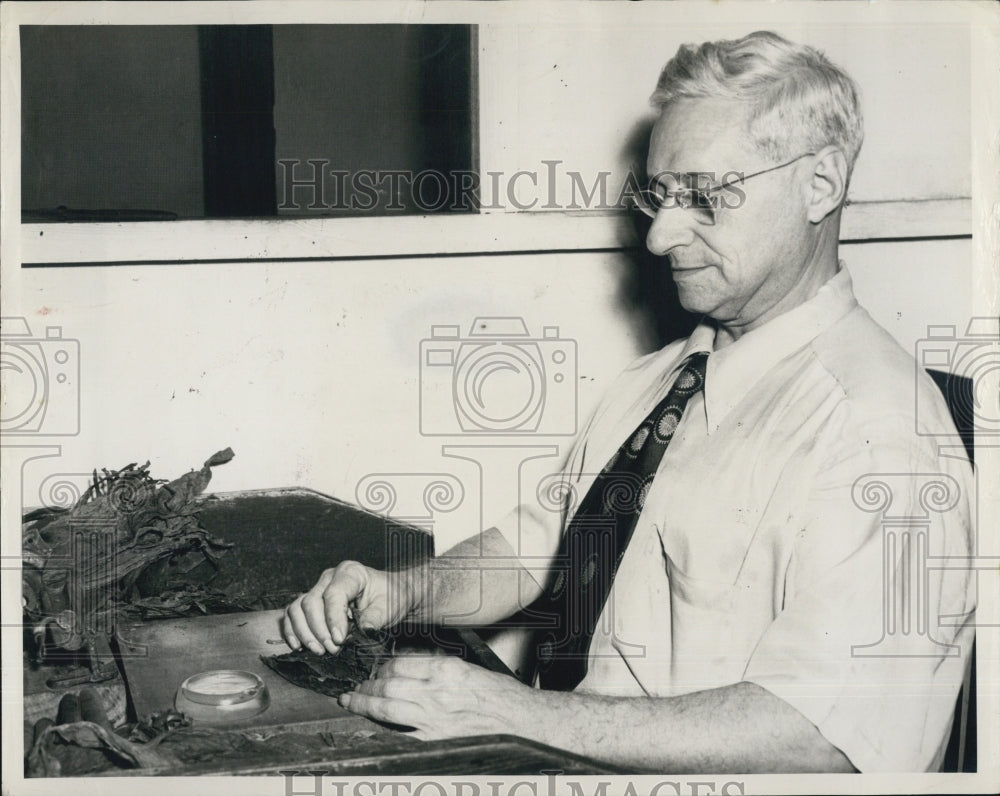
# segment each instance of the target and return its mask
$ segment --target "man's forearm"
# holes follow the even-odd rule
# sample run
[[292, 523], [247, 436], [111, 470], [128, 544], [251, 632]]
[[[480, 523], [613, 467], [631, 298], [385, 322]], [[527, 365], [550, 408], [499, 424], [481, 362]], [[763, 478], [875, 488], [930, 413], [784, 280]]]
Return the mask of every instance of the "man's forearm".
[[535, 600], [542, 591], [537, 583], [522, 565], [503, 535], [495, 527], [460, 543], [443, 554], [406, 572], [413, 608], [411, 616], [414, 621], [438, 624], [473, 626], [488, 625], [509, 617]]
[[624, 767], [635, 767], [636, 771], [741, 773], [770, 772], [854, 772], [851, 762], [819, 733], [814, 725], [790, 705], [759, 686], [745, 682], [729, 686], [670, 698], [624, 698], [544, 691], [535, 691], [526, 696], [533, 706], [513, 706], [510, 712], [517, 734]]

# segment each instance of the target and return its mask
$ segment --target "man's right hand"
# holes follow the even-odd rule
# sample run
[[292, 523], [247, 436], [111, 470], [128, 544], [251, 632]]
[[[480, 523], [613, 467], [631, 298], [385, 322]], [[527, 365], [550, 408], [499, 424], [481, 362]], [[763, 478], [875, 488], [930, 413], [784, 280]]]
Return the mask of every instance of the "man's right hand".
[[357, 626], [369, 629], [377, 629], [395, 626], [414, 609], [413, 599], [405, 572], [388, 572], [372, 569], [354, 561], [344, 561], [336, 567], [324, 571], [314, 587], [294, 600], [286, 609], [282, 624], [282, 629], [286, 642], [295, 650], [304, 645], [315, 654], [336, 653], [348, 634], [349, 622], [352, 618]]

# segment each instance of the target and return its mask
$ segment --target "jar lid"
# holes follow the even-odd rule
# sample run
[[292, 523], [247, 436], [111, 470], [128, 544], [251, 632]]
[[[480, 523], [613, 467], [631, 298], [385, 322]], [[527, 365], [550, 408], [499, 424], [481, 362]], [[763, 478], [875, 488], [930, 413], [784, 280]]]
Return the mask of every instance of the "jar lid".
[[265, 710], [270, 702], [265, 682], [257, 675], [249, 671], [227, 669], [206, 671], [191, 676], [184, 680], [177, 692], [175, 704], [176, 709], [197, 721], [220, 723], [247, 718]]

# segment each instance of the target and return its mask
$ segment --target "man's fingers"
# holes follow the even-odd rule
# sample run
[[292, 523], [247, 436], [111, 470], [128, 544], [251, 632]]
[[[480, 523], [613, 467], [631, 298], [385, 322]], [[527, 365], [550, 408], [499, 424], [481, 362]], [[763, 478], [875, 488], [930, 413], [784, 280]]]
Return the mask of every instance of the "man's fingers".
[[317, 594], [314, 589], [302, 596], [300, 604], [305, 621], [311, 632], [312, 640], [302, 639], [311, 651], [317, 654], [322, 654], [324, 650], [335, 654], [339, 647], [333, 642], [327, 619], [325, 592]]
[[390, 699], [417, 702], [421, 700], [428, 686], [429, 681], [404, 677], [394, 677], [390, 679], [376, 679], [364, 681], [358, 685], [353, 693], [358, 693]]
[[323, 592], [323, 600], [325, 624], [329, 629], [334, 647], [332, 651], [336, 651], [338, 645], [342, 644], [348, 633], [348, 621], [351, 610], [350, 604], [363, 594], [366, 583], [364, 568], [360, 565], [350, 563], [337, 568]]
[[294, 650], [301, 648], [301, 643], [294, 631], [289, 614], [290, 606], [286, 610], [284, 617], [282, 619], [282, 633], [288, 645]]
[[358, 624], [363, 628], [367, 630], [378, 630], [387, 626], [389, 623], [384, 611], [378, 606], [369, 601], [368, 604], [359, 607], [359, 615]]
[[[315, 651], [315, 646], [309, 646], [317, 643], [300, 604], [308, 592], [299, 596], [286, 608], [285, 617], [282, 625], [286, 641], [292, 649], [298, 649], [304, 644]], [[331, 577], [332, 570], [324, 570], [313, 590], [325, 588]]]
[[357, 562], [349, 561], [324, 571], [314, 587], [288, 605], [282, 627], [286, 641], [294, 650], [304, 646], [316, 654], [326, 652], [336, 654], [347, 637], [351, 620], [368, 627], [381, 628], [386, 622], [385, 611], [381, 603], [382, 589], [376, 588], [373, 594], [365, 594], [371, 582], [368, 568]]
[[[291, 628], [293, 637], [303, 645], [320, 655], [324, 649], [313, 633], [302, 607], [302, 596], [291, 603], [286, 610], [286, 619]], [[286, 640], [292, 641], [286, 635]]]
[[346, 636], [346, 628], [349, 623], [349, 617], [345, 606], [342, 605], [339, 600], [333, 599], [329, 599], [324, 596], [324, 608], [326, 624], [330, 631], [332, 642], [335, 647], [343, 643]]
[[424, 718], [424, 711], [417, 704], [404, 700], [375, 696], [356, 691], [341, 695], [340, 700], [341, 706], [357, 714], [369, 717], [378, 721], [401, 726], [419, 728]]

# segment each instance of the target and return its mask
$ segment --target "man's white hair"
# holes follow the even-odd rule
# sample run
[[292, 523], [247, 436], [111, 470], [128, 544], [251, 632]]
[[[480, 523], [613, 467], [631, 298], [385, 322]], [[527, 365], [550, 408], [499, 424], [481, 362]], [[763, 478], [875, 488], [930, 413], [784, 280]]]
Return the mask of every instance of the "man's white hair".
[[650, 103], [661, 109], [675, 100], [709, 98], [735, 101], [744, 104], [748, 111], [746, 121], [750, 138], [762, 153], [777, 161], [816, 151], [828, 145], [835, 145], [844, 152], [850, 174], [863, 141], [863, 126], [857, 86], [845, 72], [813, 47], [795, 44], [772, 32], [759, 30], [740, 39], [682, 45], [662, 71]]

